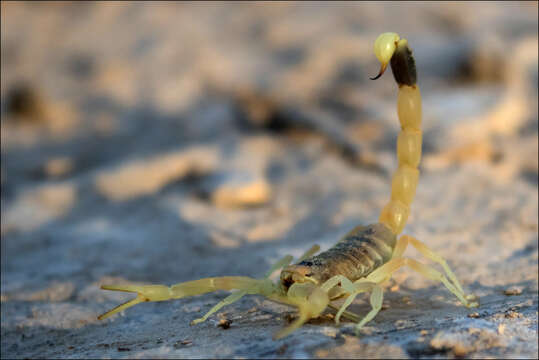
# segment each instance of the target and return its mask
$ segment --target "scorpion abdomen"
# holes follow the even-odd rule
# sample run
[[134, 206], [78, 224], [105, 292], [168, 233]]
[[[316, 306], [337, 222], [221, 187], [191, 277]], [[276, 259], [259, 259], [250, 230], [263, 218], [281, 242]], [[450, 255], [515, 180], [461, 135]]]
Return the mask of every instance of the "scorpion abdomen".
[[366, 276], [371, 272], [391, 259], [396, 240], [396, 235], [392, 232], [390, 228], [383, 224], [379, 223], [365, 226], [357, 226], [343, 237], [338, 243], [328, 250], [318, 255], [305, 259], [296, 265], [310, 268], [311, 272], [311, 276], [321, 283], [336, 275], [342, 275], [353, 281]]

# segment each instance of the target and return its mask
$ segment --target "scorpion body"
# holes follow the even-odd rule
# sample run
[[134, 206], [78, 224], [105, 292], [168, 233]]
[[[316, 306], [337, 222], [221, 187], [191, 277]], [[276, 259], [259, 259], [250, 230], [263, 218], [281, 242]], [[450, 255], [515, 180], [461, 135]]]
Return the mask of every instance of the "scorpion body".
[[398, 103], [397, 108], [402, 129], [397, 140], [397, 153], [399, 161], [399, 167], [392, 179], [392, 189], [390, 202], [383, 208], [379, 219], [380, 223], [367, 226], [358, 226], [348, 233], [334, 246], [325, 252], [284, 269], [280, 279], [287, 285], [294, 276], [294, 272], [299, 272], [303, 277], [310, 273], [313, 278], [323, 282], [336, 275], [343, 275], [353, 282], [367, 276], [374, 270], [389, 261], [392, 257], [396, 242], [396, 235], [400, 233], [404, 227], [409, 213], [409, 208], [414, 197], [419, 175], [418, 166], [421, 154], [421, 100], [416, 80], [417, 76], [414, 59], [405, 39], [400, 40], [397, 34], [387, 33], [381, 35], [375, 43], [375, 53], [379, 54], [382, 65], [379, 75], [374, 80], [382, 75], [388, 65], [383, 45], [389, 44], [392, 54], [390, 62], [395, 79], [399, 87]]
[[[383, 299], [383, 289], [381, 285], [389, 280], [395, 271], [406, 266], [434, 281], [440, 282], [467, 307], [479, 306], [475, 296], [465, 294], [459, 282], [443, 258], [417, 239], [407, 235], [397, 238], [405, 226], [415, 194], [419, 176], [418, 166], [420, 161], [422, 137], [421, 126], [421, 97], [418, 85], [415, 62], [406, 39], [402, 39], [395, 33], [383, 33], [375, 41], [374, 52], [381, 64], [380, 73], [371, 80], [380, 78], [390, 63], [398, 88], [397, 111], [401, 128], [397, 141], [398, 168], [392, 178], [390, 200], [383, 208], [379, 217], [379, 223], [366, 226], [358, 226], [345, 235], [335, 246], [315, 256], [319, 248], [316, 244], [309, 250], [292, 266], [292, 256], [286, 256], [271, 267], [262, 279], [238, 276], [206, 278], [177, 284], [172, 286], [158, 285], [103, 285], [102, 289], [137, 293], [137, 297], [101, 315], [98, 319], [103, 319], [138, 303], [148, 301], [160, 301], [182, 298], [220, 290], [237, 290], [210, 309], [202, 318], [192, 321], [196, 323], [204, 321], [219, 309], [236, 301], [248, 294], [258, 294], [275, 301], [296, 307], [299, 312], [298, 320], [276, 334], [277, 338], [286, 336], [311, 318], [316, 318], [328, 307], [338, 311], [334, 320], [338, 324], [342, 315], [356, 322], [356, 332], [376, 315], [381, 308]], [[346, 310], [358, 294], [369, 291], [372, 310], [362, 318]], [[403, 257], [403, 253], [409, 244], [416, 248], [422, 255], [441, 266], [444, 273], [415, 260]], [[270, 275], [281, 268], [280, 280], [276, 282], [270, 281]], [[340, 308], [331, 302], [340, 298], [346, 298]]]
[[[396, 235], [386, 226], [382, 224], [374, 224], [367, 226], [358, 226], [348, 233], [335, 245], [326, 251], [298, 262], [298, 264], [286, 267], [281, 273], [281, 281], [285, 289], [302, 277], [309, 276], [318, 283], [322, 283], [337, 275], [342, 275], [353, 281], [359, 280], [390, 260], [396, 243]], [[300, 273], [300, 277], [295, 274]]]

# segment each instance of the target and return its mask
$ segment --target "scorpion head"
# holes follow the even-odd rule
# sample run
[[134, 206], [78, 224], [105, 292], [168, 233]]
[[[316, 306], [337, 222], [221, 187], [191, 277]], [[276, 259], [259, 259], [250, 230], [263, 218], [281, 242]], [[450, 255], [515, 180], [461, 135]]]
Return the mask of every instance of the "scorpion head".
[[289, 334], [311, 318], [315, 318], [319, 316], [329, 304], [329, 297], [327, 292], [319, 286], [319, 282], [314, 275], [311, 267], [301, 264], [287, 266], [283, 270], [280, 277], [282, 286], [286, 293], [287, 302], [298, 307], [299, 313], [299, 318], [290, 326], [277, 333], [276, 338], [281, 338]]
[[317, 284], [318, 280], [312, 275], [314, 275], [311, 267], [304, 265], [300, 263], [296, 265], [290, 265], [284, 268], [281, 273], [280, 278], [283, 288], [287, 291], [293, 284], [298, 283], [310, 283]]

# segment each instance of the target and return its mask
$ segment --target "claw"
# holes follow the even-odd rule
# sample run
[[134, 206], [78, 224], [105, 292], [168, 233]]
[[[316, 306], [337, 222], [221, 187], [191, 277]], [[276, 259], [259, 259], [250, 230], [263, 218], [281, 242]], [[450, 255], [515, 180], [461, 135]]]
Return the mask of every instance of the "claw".
[[115, 314], [124, 310], [141, 302], [144, 302], [138, 297], [137, 297], [117, 306], [114, 308], [98, 316], [98, 320], [103, 320]]
[[274, 335], [274, 339], [279, 339], [288, 335], [300, 327], [311, 318], [316, 318], [322, 313], [329, 303], [328, 293], [312, 283], [294, 283], [287, 292], [288, 301], [299, 309], [299, 318], [289, 326], [281, 330]]
[[114, 308], [103, 314], [98, 316], [98, 320], [103, 320], [117, 313], [142, 302], [155, 301], [163, 301], [171, 298], [171, 292], [169, 287], [162, 285], [103, 285], [100, 289], [107, 290], [137, 293], [137, 297], [117, 306]]

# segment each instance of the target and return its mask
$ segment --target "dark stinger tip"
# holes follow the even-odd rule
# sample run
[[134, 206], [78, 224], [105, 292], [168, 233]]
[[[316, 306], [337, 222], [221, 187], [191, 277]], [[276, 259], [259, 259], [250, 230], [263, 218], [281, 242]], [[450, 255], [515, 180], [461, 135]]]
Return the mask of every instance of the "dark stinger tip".
[[382, 64], [380, 70], [380, 71], [378, 75], [374, 77], [370, 77], [371, 80], [375, 80], [381, 77], [385, 71], [387, 67], [387, 64]]

